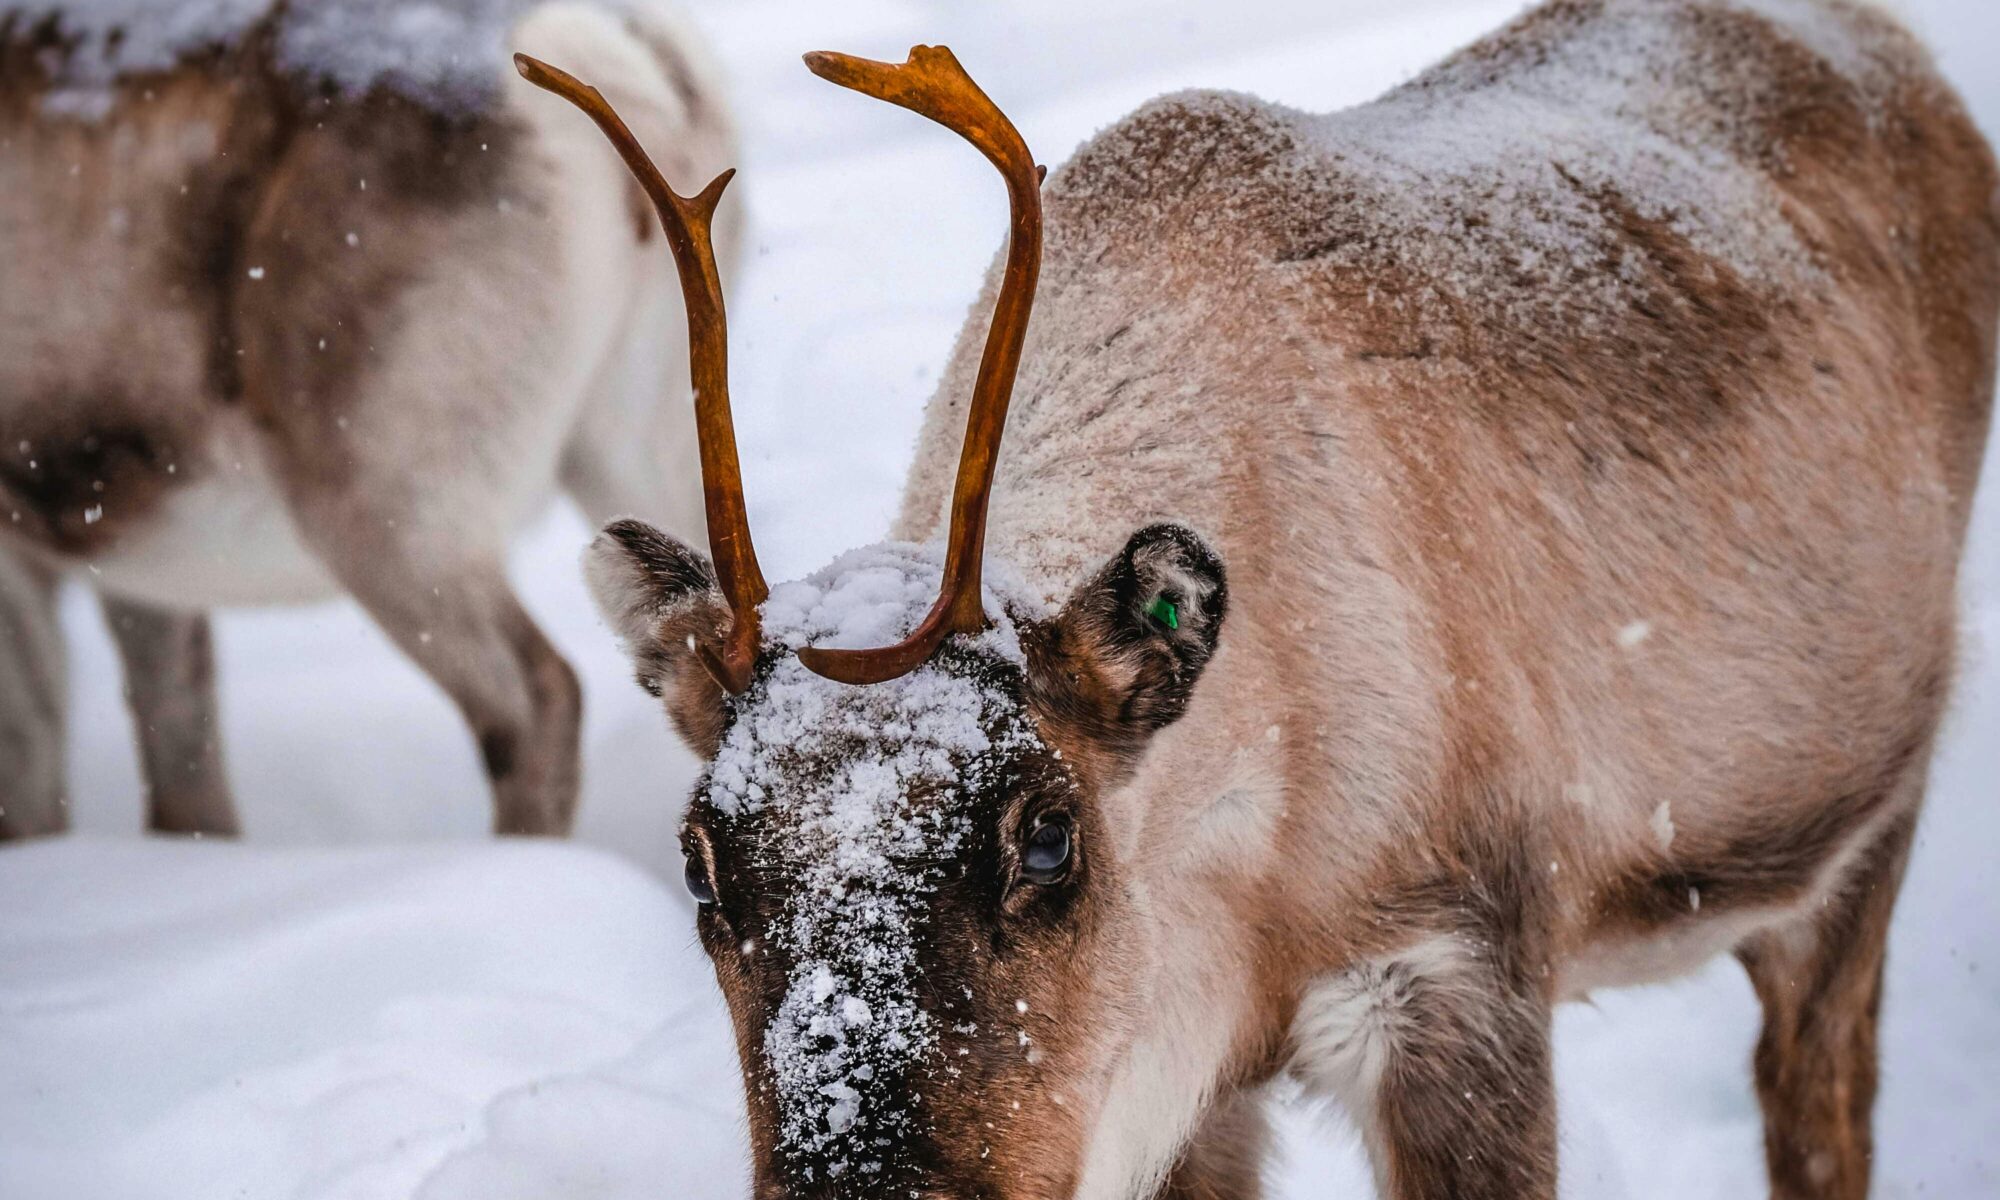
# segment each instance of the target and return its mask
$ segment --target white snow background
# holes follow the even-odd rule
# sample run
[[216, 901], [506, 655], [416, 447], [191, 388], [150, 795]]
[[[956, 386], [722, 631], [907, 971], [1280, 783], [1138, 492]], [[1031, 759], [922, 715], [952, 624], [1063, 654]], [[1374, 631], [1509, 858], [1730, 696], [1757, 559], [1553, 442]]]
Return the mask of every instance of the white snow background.
[[[349, 604], [223, 615], [218, 623], [227, 755], [249, 835], [240, 847], [140, 840], [140, 789], [115, 658], [87, 595], [71, 593], [74, 838], [0, 850], [0, 1198], [7, 1200], [527, 1200], [732, 1200], [745, 1194], [738, 1073], [718, 994], [694, 942], [672, 833], [693, 765], [636, 686], [584, 595], [575, 562], [588, 530], [560, 506], [518, 548], [514, 572], [531, 608], [583, 676], [588, 702], [580, 845], [489, 843], [487, 796], [469, 736], [445, 698]], [[793, 578], [885, 530], [926, 395], [1004, 227], [1004, 196], [984, 161], [927, 123], [812, 80], [796, 56], [823, 47], [895, 59], [913, 42], [950, 43], [1052, 165], [1089, 133], [1160, 91], [1194, 85], [1238, 88], [1319, 110], [1367, 99], [1516, 11], [1515, 0], [1027, 0], [705, 0], [694, 8], [729, 70], [743, 133], [743, 177], [728, 203], [749, 205], [750, 254], [728, 282], [740, 436], [758, 544], [772, 578]], [[1991, 865], [2000, 828], [2000, 462], [1990, 461], [1966, 576], [1969, 657], [1892, 940], [1876, 1195], [1981, 1200], [2000, 1191], [2000, 906]], [[1567, 1197], [1762, 1197], [1760, 1127], [1747, 1071], [1756, 1007], [1739, 969], [1724, 961], [1677, 985], [1610, 994], [1562, 1013], [1557, 1037]], [[1989, 0], [1903, 0], [1990, 132], [2000, 132], [2000, 6]], [[1338, 1115], [1289, 1112], [1273, 1193], [1288, 1200], [1371, 1195], [1367, 1168]]]

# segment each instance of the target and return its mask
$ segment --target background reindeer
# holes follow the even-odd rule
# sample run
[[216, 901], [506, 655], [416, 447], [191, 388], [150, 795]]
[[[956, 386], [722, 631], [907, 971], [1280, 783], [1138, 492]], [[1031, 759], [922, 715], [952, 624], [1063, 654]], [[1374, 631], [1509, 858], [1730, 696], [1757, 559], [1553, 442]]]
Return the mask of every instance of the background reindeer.
[[[1363, 1127], [1385, 1193], [1402, 1198], [1554, 1195], [1550, 1008], [1600, 986], [1666, 977], [1733, 949], [1766, 1006], [1756, 1066], [1774, 1192], [1787, 1198], [1865, 1195], [1883, 942], [1951, 673], [1956, 565], [1989, 418], [2000, 269], [1993, 158], [1919, 47], [1887, 19], [1841, 0], [1568, 0], [1546, 6], [1369, 107], [1317, 118], [1226, 95], [1169, 96], [1098, 136], [1048, 186], [1048, 261], [1036, 286], [1041, 201], [1021, 139], [940, 50], [895, 67], [820, 55], [815, 71], [932, 116], [971, 138], [1008, 177], [1015, 221], [984, 350], [970, 330], [933, 407], [896, 535], [921, 540], [939, 530], [956, 427], [967, 427], [944, 556], [908, 541], [854, 552], [808, 580], [767, 591], [750, 552], [721, 397], [705, 414], [713, 563], [637, 522], [610, 526], [590, 561], [601, 599], [677, 726], [710, 761], [684, 831], [701, 932], [737, 1023], [761, 1195], [1252, 1196], [1264, 1137], [1257, 1088], [1283, 1072], [1346, 1104]], [[683, 202], [653, 184], [692, 280], [718, 188]], [[1009, 563], [982, 588], [980, 546], [990, 539]], [[999, 435], [1017, 362], [1022, 386], [1003, 455]], [[713, 286], [691, 293], [690, 312], [720, 314]]]
[[509, 36], [556, 49], [597, 72], [678, 173], [711, 171], [729, 156], [729, 125], [702, 51], [672, 19], [644, 4], [539, 6], [461, 0], [418, 7], [343, 0], [249, 12], [163, 4], [130, 12], [28, 2], [0, 13], [0, 622], [0, 837], [64, 828], [62, 649], [54, 609], [56, 581], [87, 566], [124, 660], [155, 830], [224, 833], [236, 830], [218, 742], [207, 608], [350, 593], [465, 712], [494, 786], [498, 831], [557, 834], [569, 828], [577, 786], [578, 686], [515, 598], [503, 573], [508, 538], [560, 483], [596, 519], [639, 510], [676, 525], [694, 520], [696, 492], [669, 257], [654, 241], [642, 198], [604, 148], [564, 134], [544, 104], [521, 105], [501, 48]]

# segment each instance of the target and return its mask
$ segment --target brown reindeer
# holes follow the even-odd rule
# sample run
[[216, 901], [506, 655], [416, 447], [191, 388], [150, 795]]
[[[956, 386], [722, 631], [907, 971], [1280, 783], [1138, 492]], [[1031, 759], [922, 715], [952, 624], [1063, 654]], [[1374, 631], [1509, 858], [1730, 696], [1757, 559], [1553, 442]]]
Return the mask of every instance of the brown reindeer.
[[608, 526], [587, 560], [600, 600], [671, 719], [708, 761], [683, 829], [699, 930], [731, 1008], [745, 1072], [758, 1196], [1019, 1200], [1255, 1197], [1268, 1083], [1286, 1074], [1352, 1112], [1390, 1198], [1552, 1198], [1557, 1185], [1550, 1010], [1595, 988], [1672, 976], [1727, 951], [1746, 964], [1767, 1014], [1756, 1066], [1774, 1195], [1794, 1200], [1866, 1195], [1883, 945], [1952, 671], [1956, 567], [1989, 419], [2000, 264], [1994, 159], [1917, 44], [1886, 17], [1842, 0], [1556, 0], [1369, 106], [1320, 117], [1229, 94], [1170, 95], [1101, 133], [1041, 190], [1022, 138], [940, 48], [896, 66], [816, 54], [816, 73], [935, 118], [971, 140], [1007, 178], [1014, 219], [1005, 257], [932, 405], [894, 541], [850, 553], [805, 581], [767, 589], [750, 546], [727, 420], [720, 294], [703, 248], [719, 190], [673, 197], [598, 96], [532, 63], [529, 74], [593, 111], [644, 177], [681, 256], [700, 372], [712, 561], [636, 521]]
[[638, 190], [603, 146], [578, 140], [505, 66], [507, 32], [590, 64], [680, 172], [710, 171], [729, 155], [729, 125], [699, 48], [672, 20], [637, 1], [533, 6], [516, 0], [439, 0], [403, 24], [396, 5], [364, 0], [248, 8], [240, 25], [200, 26], [246, 6], [130, 13], [128, 25], [102, 26], [91, 6], [0, 0], [0, 839], [64, 828], [62, 645], [53, 602], [58, 578], [87, 571], [123, 657], [155, 830], [224, 833], [237, 829], [219, 750], [208, 607], [351, 594], [459, 706], [474, 732], [496, 795], [496, 829], [523, 834], [567, 831], [577, 790], [579, 695], [575, 677], [518, 602], [503, 571], [508, 540], [560, 484], [598, 521], [637, 510], [681, 528], [699, 519], [691, 422], [679, 395], [678, 292]]

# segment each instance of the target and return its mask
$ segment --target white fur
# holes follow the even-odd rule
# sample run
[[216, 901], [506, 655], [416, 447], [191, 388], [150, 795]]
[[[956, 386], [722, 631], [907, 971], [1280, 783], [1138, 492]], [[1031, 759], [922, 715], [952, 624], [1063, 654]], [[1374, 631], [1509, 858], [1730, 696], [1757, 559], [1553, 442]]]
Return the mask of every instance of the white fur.
[[216, 472], [170, 495], [159, 516], [94, 560], [92, 582], [109, 592], [179, 608], [312, 602], [338, 595], [341, 590], [323, 563], [306, 548], [246, 417], [232, 413], [215, 427], [208, 451]]
[[1148, 956], [1154, 964], [1151, 992], [1133, 1001], [1143, 1028], [1119, 1061], [1084, 1154], [1084, 1166], [1073, 1200], [1131, 1200], [1151, 1194], [1169, 1170], [1203, 1112], [1217, 1073], [1231, 1050], [1231, 1040], [1248, 1005], [1245, 970], [1240, 970], [1225, 931], [1200, 922], [1182, 893], [1176, 903], [1160, 903], [1140, 888], [1132, 895], [1154, 937]]
[[1292, 1022], [1289, 1072], [1312, 1094], [1336, 1100], [1364, 1124], [1373, 1110], [1375, 1093], [1405, 1031], [1405, 1010], [1416, 987], [1466, 990], [1473, 966], [1472, 949], [1458, 936], [1439, 935], [1417, 942], [1394, 954], [1367, 961], [1321, 979], [1309, 988]]
[[1479, 1012], [1482, 1002], [1470, 977], [1474, 968], [1473, 949], [1459, 937], [1438, 935], [1415, 943], [1394, 954], [1364, 962], [1321, 979], [1309, 988], [1295, 1015], [1290, 1032], [1291, 1054], [1287, 1070], [1310, 1097], [1337, 1102], [1360, 1128], [1369, 1144], [1381, 1191], [1388, 1193], [1382, 1171], [1386, 1161], [1374, 1121], [1376, 1097], [1385, 1073], [1400, 1050], [1407, 1031], [1407, 1007], [1418, 988], [1469, 993], [1460, 1011]]
[[1276, 766], [1278, 745], [1268, 729], [1205, 777], [1196, 793], [1210, 797], [1175, 826], [1169, 865], [1157, 891], [1135, 888], [1134, 901], [1153, 936], [1149, 954], [1153, 990], [1134, 1004], [1143, 1028], [1119, 1062], [1087, 1149], [1076, 1200], [1127, 1200], [1152, 1194], [1203, 1116], [1214, 1081], [1233, 1049], [1232, 1038], [1248, 1008], [1250, 972], [1228, 930], [1202, 919], [1202, 907], [1214, 903], [1201, 880], [1259, 875], [1279, 849], [1277, 837], [1287, 801]]
[[1273, 743], [1237, 750], [1206, 805], [1200, 806], [1181, 846], [1175, 868], [1217, 872], [1236, 878], [1257, 876], [1276, 850], [1275, 841], [1286, 803], [1284, 786], [1275, 761], [1277, 746]]

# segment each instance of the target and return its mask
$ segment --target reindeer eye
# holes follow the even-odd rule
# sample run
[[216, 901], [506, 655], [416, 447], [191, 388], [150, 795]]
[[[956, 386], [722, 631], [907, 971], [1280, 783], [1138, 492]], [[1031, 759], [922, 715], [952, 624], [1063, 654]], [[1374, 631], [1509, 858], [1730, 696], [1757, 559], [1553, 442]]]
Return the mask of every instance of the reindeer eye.
[[685, 861], [684, 878], [687, 889], [698, 905], [707, 906], [715, 903], [717, 898], [715, 890], [702, 859], [697, 855], [689, 855]]
[[1072, 854], [1072, 841], [1070, 823], [1067, 817], [1056, 816], [1045, 821], [1032, 830], [1022, 851], [1022, 874], [1028, 881], [1041, 885], [1050, 885], [1061, 881], [1067, 874]]

